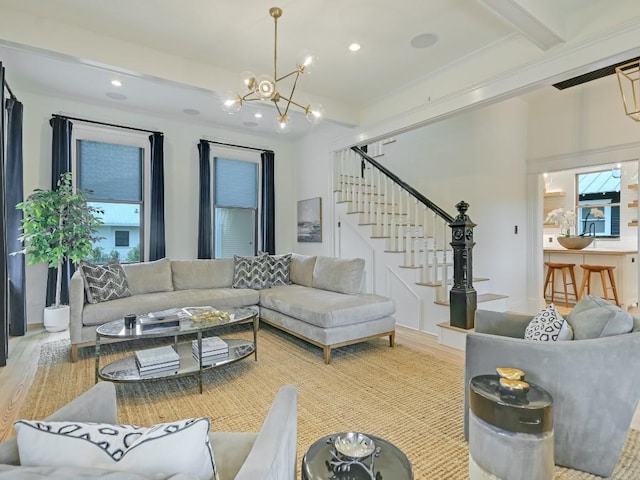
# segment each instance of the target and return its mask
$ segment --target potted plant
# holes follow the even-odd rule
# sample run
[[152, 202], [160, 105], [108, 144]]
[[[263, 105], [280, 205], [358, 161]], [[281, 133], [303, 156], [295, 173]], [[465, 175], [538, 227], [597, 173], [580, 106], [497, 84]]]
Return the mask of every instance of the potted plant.
[[46, 262], [50, 268], [57, 268], [55, 304], [45, 308], [44, 317], [44, 324], [46, 331], [63, 331], [69, 326], [69, 305], [61, 305], [62, 268], [66, 259], [75, 264], [88, 257], [92, 250], [92, 243], [102, 238], [96, 234], [102, 223], [98, 216], [104, 212], [87, 204], [87, 192], [73, 187], [71, 172], [61, 174], [56, 190], [47, 190], [37, 189], [15, 208], [23, 210], [22, 233], [19, 238], [24, 248], [19, 252], [27, 255], [27, 263], [32, 264]]
[[556, 208], [549, 213], [544, 223], [554, 223], [560, 227], [561, 234], [557, 238], [559, 244], [568, 249], [580, 250], [590, 245], [593, 241], [594, 237], [587, 237], [583, 235], [577, 236], [571, 234], [571, 230], [576, 226], [576, 216], [573, 210], [566, 211], [562, 208]]

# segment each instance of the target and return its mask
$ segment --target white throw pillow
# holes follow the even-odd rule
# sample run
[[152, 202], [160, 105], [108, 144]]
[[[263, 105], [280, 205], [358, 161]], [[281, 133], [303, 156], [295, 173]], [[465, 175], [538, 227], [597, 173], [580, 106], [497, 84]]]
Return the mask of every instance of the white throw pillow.
[[541, 341], [561, 341], [573, 339], [573, 331], [571, 327], [557, 311], [553, 303], [540, 311], [530, 322], [526, 328], [524, 337], [526, 340]]
[[147, 428], [130, 425], [114, 425], [97, 423], [32, 421], [20, 420], [15, 422], [20, 463], [25, 466], [51, 466], [92, 467], [146, 474], [161, 472], [167, 474], [190, 474], [202, 480], [217, 479], [218, 477], [208, 435], [210, 423], [207, 418], [193, 418], [169, 423], [158, 424]]

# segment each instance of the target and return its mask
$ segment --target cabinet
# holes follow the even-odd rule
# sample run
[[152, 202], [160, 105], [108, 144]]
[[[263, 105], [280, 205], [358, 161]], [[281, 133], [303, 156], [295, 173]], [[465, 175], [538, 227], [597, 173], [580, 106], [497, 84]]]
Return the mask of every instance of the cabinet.
[[[610, 265], [615, 267], [614, 276], [619, 298], [622, 308], [627, 308], [638, 303], [638, 270], [637, 259], [638, 255], [636, 251], [627, 251], [601, 250], [589, 248], [584, 250], [550, 249], [544, 249], [544, 262], [575, 263], [576, 287], [578, 291], [583, 277], [583, 269], [579, 268], [581, 264], [602, 265]], [[601, 289], [600, 282], [593, 275], [592, 295], [601, 295]]]

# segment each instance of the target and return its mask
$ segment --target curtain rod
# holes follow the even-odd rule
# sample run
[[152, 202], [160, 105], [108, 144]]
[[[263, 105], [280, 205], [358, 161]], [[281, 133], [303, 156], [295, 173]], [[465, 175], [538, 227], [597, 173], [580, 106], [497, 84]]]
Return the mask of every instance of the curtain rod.
[[156, 134], [163, 134], [163, 132], [156, 131], [139, 128], [120, 125], [103, 122], [68, 116], [64, 115], [54, 114], [51, 116], [55, 117], [84, 122], [88, 123], [118, 128], [124, 129], [141, 132]]
[[213, 144], [225, 146], [236, 148], [245, 149], [264, 152], [268, 152], [273, 153], [273, 151], [269, 149], [259, 148], [247, 146], [233, 144], [215, 141], [208, 140], [206, 139], [201, 139], [201, 141], [204, 141], [210, 144]]

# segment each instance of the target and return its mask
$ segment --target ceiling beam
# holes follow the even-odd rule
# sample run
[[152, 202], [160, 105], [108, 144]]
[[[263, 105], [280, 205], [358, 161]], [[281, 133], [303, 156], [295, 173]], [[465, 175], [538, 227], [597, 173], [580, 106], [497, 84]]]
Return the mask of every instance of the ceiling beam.
[[557, 45], [565, 42], [564, 23], [564, 15], [558, 9], [558, 2], [551, 2], [547, 0], [477, 0], [495, 15], [499, 17], [520, 32], [523, 36], [543, 50], [547, 50]]

